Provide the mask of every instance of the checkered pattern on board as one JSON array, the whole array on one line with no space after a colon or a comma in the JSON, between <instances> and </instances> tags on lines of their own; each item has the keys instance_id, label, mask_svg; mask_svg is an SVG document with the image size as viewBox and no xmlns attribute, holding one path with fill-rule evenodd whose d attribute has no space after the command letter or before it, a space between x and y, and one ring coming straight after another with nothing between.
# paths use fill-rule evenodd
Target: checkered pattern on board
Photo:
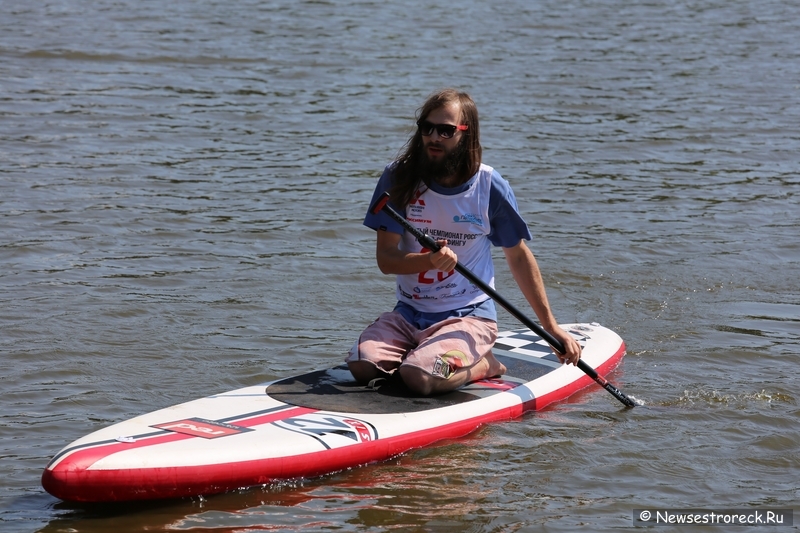
<instances>
[{"instance_id":1,"label":"checkered pattern on board","mask_svg":"<svg viewBox=\"0 0 800 533\"><path fill-rule=\"evenodd\" d=\"M530 330L526 329L520 329L507 332L502 332L498 334L498 338L495 344L496 349L543 358L549 355L553 355L553 351L549 344L538 335ZM587 337L584 333L570 329L569 331L576 339L581 347L585 347Z\"/></svg>"}]
</instances>

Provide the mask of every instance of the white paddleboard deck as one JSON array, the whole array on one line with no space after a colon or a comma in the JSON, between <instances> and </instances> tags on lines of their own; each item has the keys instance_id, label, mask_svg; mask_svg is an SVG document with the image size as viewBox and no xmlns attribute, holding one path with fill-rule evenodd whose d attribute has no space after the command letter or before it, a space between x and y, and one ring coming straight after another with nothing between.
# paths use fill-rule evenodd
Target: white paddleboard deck
<instances>
[{"instance_id":1,"label":"white paddleboard deck","mask_svg":"<svg viewBox=\"0 0 800 533\"><path fill-rule=\"evenodd\" d=\"M399 380L391 379L374 388L356 385L345 365L219 394L149 413L96 431L68 445L53 458L43 473L42 484L47 491L62 500L91 502L173 498L211 494L288 479L317 476L389 458L443 439L462 437L488 422L511 419L566 398L594 382L578 368L560 364L552 350L537 334L525 329L501 332L492 353L509 369L502 378L478 381L450 393L433 397L413 396ZM583 347L582 359L602 375L615 368L625 353L625 344L616 333L597 324L569 324L563 326Z\"/></svg>"}]
</instances>

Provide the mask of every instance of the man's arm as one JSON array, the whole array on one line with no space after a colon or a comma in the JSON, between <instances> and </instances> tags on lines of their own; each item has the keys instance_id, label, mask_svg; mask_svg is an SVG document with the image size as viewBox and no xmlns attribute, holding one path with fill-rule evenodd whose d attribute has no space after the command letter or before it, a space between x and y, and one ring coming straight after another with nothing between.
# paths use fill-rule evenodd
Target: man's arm
<instances>
[{"instance_id":1,"label":"man's arm","mask_svg":"<svg viewBox=\"0 0 800 533\"><path fill-rule=\"evenodd\" d=\"M560 328L550 308L543 280L536 259L524 241L520 240L516 246L503 248L512 275L526 299L536 314L543 328L560 340L564 345L566 352L562 360L575 365L580 358L581 348L572 336Z\"/></svg>"},{"instance_id":2,"label":"man's arm","mask_svg":"<svg viewBox=\"0 0 800 533\"><path fill-rule=\"evenodd\" d=\"M401 234L381 230L377 230L376 257L378 266L382 273L395 275L412 274L433 270L440 270L444 272L449 272L455 268L457 261L457 256L451 249L446 246L446 240L436 241L442 248L437 252L424 251L416 253L400 250L399 245L401 238Z\"/></svg>"}]
</instances>

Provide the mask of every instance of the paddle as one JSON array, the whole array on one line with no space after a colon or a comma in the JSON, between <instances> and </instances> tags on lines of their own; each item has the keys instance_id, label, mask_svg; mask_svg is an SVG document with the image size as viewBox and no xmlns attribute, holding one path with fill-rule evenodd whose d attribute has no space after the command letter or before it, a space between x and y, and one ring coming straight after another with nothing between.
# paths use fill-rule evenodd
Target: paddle
<instances>
[{"instance_id":1,"label":"paddle","mask_svg":"<svg viewBox=\"0 0 800 533\"><path fill-rule=\"evenodd\" d=\"M523 324L546 340L559 354L565 354L565 348L561 342L525 315L499 294L490 286L481 280L461 263L457 263L455 270L481 289L486 294L503 307ZM385 192L371 207L370 211L374 214L384 211L400 224L425 247L435 252L441 248L432 237L423 233L411 224L401 215L388 204L389 193ZM633 407L638 405L581 359L576 366L626 406Z\"/></svg>"}]
</instances>

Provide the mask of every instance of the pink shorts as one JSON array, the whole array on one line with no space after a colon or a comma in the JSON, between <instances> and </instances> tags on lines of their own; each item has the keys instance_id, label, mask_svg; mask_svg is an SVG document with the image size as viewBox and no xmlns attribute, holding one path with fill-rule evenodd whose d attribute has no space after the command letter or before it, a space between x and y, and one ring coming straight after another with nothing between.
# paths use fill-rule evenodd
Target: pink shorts
<instances>
[{"instance_id":1,"label":"pink shorts","mask_svg":"<svg viewBox=\"0 0 800 533\"><path fill-rule=\"evenodd\" d=\"M497 324L492 320L473 317L454 317L439 322L423 330L419 330L405 320L400 313L394 311L383 314L374 322L364 330L355 346L349 352L346 362L369 361L385 372L392 373L402 365L410 365L416 367L433 376L447 378L457 369L471 366L491 351L498 334Z\"/></svg>"}]
</instances>

